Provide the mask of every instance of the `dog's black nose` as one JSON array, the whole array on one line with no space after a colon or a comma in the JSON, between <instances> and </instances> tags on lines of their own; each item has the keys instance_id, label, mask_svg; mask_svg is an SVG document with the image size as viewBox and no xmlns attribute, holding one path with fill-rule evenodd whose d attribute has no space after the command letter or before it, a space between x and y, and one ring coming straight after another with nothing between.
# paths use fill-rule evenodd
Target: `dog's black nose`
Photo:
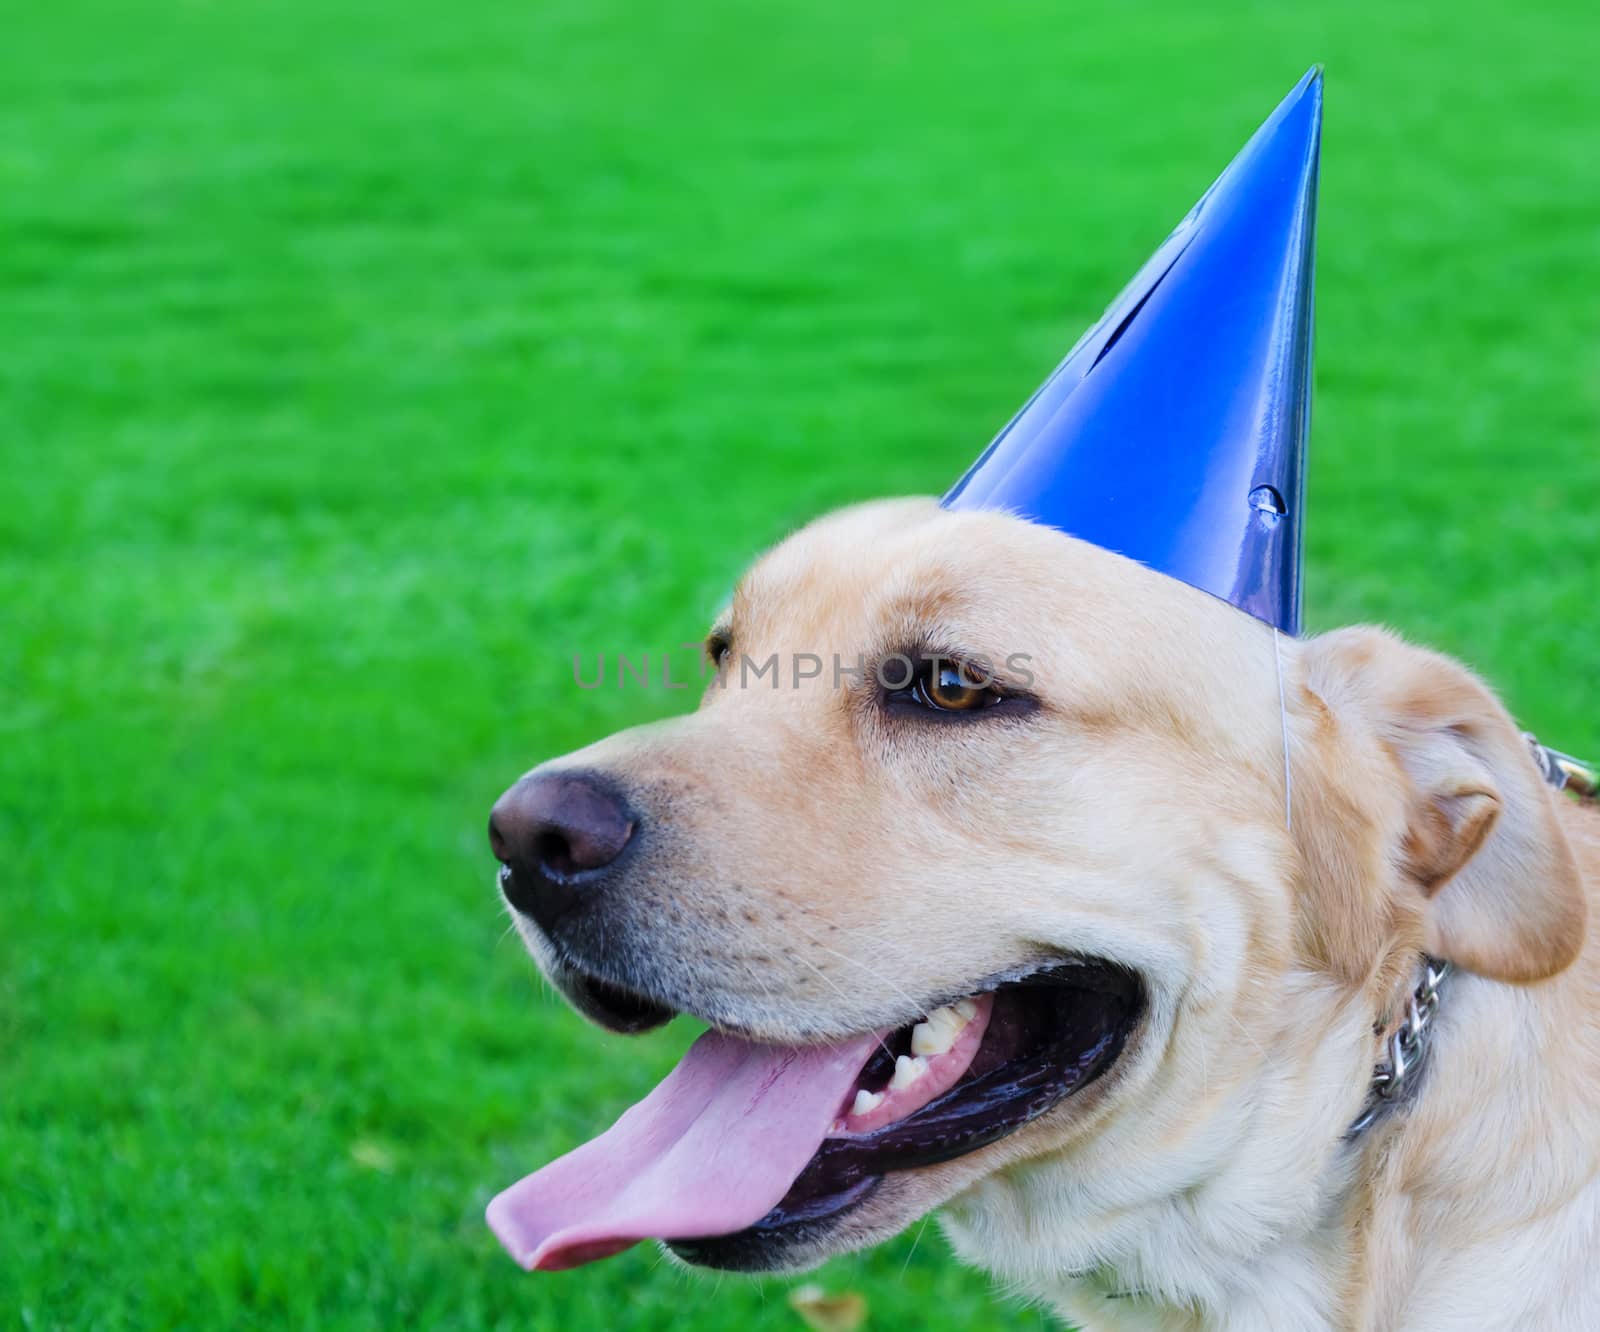
<instances>
[{"instance_id":1,"label":"dog's black nose","mask_svg":"<svg viewBox=\"0 0 1600 1332\"><path fill-rule=\"evenodd\" d=\"M488 835L493 853L506 867L501 884L512 905L545 926L577 904L583 889L597 884L629 845L638 822L622 797L596 775L579 772L556 772L526 776L503 794L492 809Z\"/></svg>"}]
</instances>

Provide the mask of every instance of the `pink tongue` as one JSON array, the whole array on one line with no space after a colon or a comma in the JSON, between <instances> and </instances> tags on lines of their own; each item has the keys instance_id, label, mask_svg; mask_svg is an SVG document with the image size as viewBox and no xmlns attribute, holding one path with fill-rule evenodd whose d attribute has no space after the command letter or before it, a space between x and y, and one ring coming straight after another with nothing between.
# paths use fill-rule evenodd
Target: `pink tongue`
<instances>
[{"instance_id":1,"label":"pink tongue","mask_svg":"<svg viewBox=\"0 0 1600 1332\"><path fill-rule=\"evenodd\" d=\"M709 1031L690 1048L674 1071L607 1132L508 1188L488 1204L487 1223L518 1263L530 1270L559 1270L608 1257L645 1238L686 1239L733 1233L755 1223L782 1199L832 1126L878 1038L869 1033L837 1048L797 1049L756 1044Z\"/></svg>"}]
</instances>

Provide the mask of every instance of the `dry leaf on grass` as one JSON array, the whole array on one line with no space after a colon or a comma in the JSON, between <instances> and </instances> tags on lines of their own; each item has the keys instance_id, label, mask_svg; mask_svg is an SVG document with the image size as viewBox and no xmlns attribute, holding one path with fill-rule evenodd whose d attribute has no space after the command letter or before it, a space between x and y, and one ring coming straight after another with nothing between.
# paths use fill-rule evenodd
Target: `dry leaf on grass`
<instances>
[{"instance_id":1,"label":"dry leaf on grass","mask_svg":"<svg viewBox=\"0 0 1600 1332\"><path fill-rule=\"evenodd\" d=\"M845 1292L831 1296L819 1285L810 1283L793 1289L789 1296L789 1304L813 1332L856 1332L865 1325L867 1314L867 1302L859 1292Z\"/></svg>"}]
</instances>

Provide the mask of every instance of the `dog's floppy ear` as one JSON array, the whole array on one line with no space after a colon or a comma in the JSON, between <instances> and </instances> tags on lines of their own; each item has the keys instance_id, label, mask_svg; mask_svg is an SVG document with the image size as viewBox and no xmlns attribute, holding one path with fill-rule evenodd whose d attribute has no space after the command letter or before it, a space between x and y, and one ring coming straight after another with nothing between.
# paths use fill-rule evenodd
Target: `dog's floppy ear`
<instances>
[{"instance_id":1,"label":"dog's floppy ear","mask_svg":"<svg viewBox=\"0 0 1600 1332\"><path fill-rule=\"evenodd\" d=\"M1339 725L1341 749L1365 751L1355 769L1373 774L1371 796L1388 796L1389 811L1377 820L1400 894L1415 894L1402 913L1420 919L1423 948L1483 976L1511 982L1533 982L1560 972L1576 958L1584 941L1587 910L1577 863L1556 816L1556 794L1545 783L1513 719L1485 686L1461 665L1374 629L1332 633L1307 645L1307 689L1324 697Z\"/></svg>"}]
</instances>

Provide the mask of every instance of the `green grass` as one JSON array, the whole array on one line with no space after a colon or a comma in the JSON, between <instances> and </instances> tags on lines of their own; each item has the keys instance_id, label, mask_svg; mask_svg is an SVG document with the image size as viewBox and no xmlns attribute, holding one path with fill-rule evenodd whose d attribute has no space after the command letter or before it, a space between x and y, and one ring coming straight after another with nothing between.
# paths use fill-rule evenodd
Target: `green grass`
<instances>
[{"instance_id":1,"label":"green grass","mask_svg":"<svg viewBox=\"0 0 1600 1332\"><path fill-rule=\"evenodd\" d=\"M64 0L14 17L0 46L0 908L0 1324L40 1328L791 1328L784 1286L686 1277L645 1249L578 1273L527 1278L500 1255L479 1216L493 1190L604 1124L668 1067L686 1032L629 1043L584 1029L540 989L497 909L481 830L491 798L531 762L682 704L682 694L574 690L569 651L643 648L696 634L748 555L819 510L876 494L939 491L989 437L1311 61L1328 64L1308 593L1312 627L1379 619L1473 661L1549 741L1599 753L1600 563L1600 90L1583 55L1600 33L1593 5L1293 6L930 4L890 12L854 3L626 5L610 0L468 0L444 6L347 0ZM993 1300L981 1276L952 1269L934 1229L823 1273L869 1295L876 1327L1038 1328L1039 1313Z\"/></svg>"}]
</instances>

